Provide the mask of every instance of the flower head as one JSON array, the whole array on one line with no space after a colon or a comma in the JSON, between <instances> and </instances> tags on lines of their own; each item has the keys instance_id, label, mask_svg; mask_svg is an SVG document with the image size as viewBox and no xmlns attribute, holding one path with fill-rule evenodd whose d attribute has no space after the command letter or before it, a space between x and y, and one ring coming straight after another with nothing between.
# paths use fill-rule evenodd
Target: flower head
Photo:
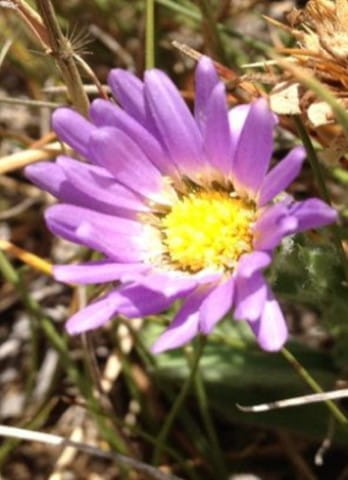
<instances>
[{"instance_id":1,"label":"flower head","mask_svg":"<svg viewBox=\"0 0 348 480\"><path fill-rule=\"evenodd\" d=\"M297 203L289 196L278 196L298 174L305 155L303 147L296 147L268 173L273 146L272 135L276 120L263 99L228 110L223 84L219 80L211 61L204 56L196 69L196 98L193 116L174 85L165 74L157 70L147 71L143 82L124 70L112 70L109 77L110 88L121 106L99 99L92 102L89 122L71 109L60 108L53 114L53 127L60 138L89 161L84 163L65 156L58 157L55 163L41 163L28 167L27 175L34 182L57 197L62 202L46 210L47 225L53 233L73 242L92 248L104 255L101 260L75 265L55 266L54 273L57 280L85 284L117 281L121 284L71 317L66 324L68 332L73 334L100 327L116 314L134 317L158 313L166 309L178 298L184 301L169 327L156 341L152 351L158 352L183 345L199 333L208 334L222 317L232 312L235 320L244 320L249 323L261 347L270 351L280 349L287 337L287 328L280 308L261 272L270 264L272 252L286 235L328 224L336 219L335 211L316 198Z\"/></svg>"}]
</instances>

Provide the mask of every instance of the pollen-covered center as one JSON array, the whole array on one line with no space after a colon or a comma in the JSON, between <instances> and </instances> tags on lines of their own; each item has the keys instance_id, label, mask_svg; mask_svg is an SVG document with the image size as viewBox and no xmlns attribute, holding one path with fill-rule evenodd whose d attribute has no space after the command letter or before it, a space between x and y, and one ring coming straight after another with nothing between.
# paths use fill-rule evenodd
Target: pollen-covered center
<instances>
[{"instance_id":1,"label":"pollen-covered center","mask_svg":"<svg viewBox=\"0 0 348 480\"><path fill-rule=\"evenodd\" d=\"M181 269L193 272L209 267L228 270L233 268L240 256L244 253L251 251L252 237L251 226L255 219L255 209L240 198L232 198L229 192L207 191L193 193L184 197L173 206L170 212L163 217L162 222L163 241L171 262Z\"/></svg>"}]
</instances>

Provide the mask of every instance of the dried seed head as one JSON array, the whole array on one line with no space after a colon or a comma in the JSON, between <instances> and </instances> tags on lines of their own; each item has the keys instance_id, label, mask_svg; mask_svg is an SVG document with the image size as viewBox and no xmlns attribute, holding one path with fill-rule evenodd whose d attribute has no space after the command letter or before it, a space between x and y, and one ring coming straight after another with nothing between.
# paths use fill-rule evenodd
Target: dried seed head
<instances>
[{"instance_id":1,"label":"dried seed head","mask_svg":"<svg viewBox=\"0 0 348 480\"><path fill-rule=\"evenodd\" d=\"M336 2L328 0L310 0L295 21L295 25L297 24L304 29L303 40L303 47L307 49L340 62L345 62L348 58L348 4L346 0L336 0Z\"/></svg>"},{"instance_id":2,"label":"dried seed head","mask_svg":"<svg viewBox=\"0 0 348 480\"><path fill-rule=\"evenodd\" d=\"M303 9L293 9L287 16L288 25L278 24L279 27L293 35L297 42L297 48L281 48L280 52L287 55L287 59L307 70L309 75L313 75L334 94L341 103L348 108L348 0L309 0ZM305 87L299 87L298 80L290 68L277 78L277 84L273 89L270 95L270 101L272 108L276 113L285 114L292 114L301 112L308 125L317 130L321 125L335 124L335 118L329 106L317 98L313 92L307 91ZM273 24L277 23L271 20Z\"/></svg>"}]
</instances>

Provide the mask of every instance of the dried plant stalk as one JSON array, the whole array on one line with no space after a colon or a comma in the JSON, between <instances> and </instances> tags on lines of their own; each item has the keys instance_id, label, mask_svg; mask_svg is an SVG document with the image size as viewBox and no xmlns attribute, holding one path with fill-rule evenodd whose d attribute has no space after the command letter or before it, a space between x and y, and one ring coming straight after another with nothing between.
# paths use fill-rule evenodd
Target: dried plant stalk
<instances>
[{"instance_id":1,"label":"dried plant stalk","mask_svg":"<svg viewBox=\"0 0 348 480\"><path fill-rule=\"evenodd\" d=\"M46 160L52 158L56 156L63 151L60 142L54 142L44 146L46 147L41 149L33 148L15 153L7 156L2 157L0 160L0 174L4 174L17 169L22 168L26 166L39 161Z\"/></svg>"},{"instance_id":2,"label":"dried plant stalk","mask_svg":"<svg viewBox=\"0 0 348 480\"><path fill-rule=\"evenodd\" d=\"M49 0L37 0L37 5L47 31L50 53L55 59L58 65L67 86L69 94L76 107L83 115L87 115L89 104L88 98L84 90L81 78L74 56L74 51L70 42L63 34L56 17L52 4Z\"/></svg>"},{"instance_id":3,"label":"dried plant stalk","mask_svg":"<svg viewBox=\"0 0 348 480\"><path fill-rule=\"evenodd\" d=\"M89 101L83 86L82 80L78 68L76 58L78 56L68 38L64 36L58 22L52 5L50 0L37 0L37 4L40 14L35 11L25 0L11 0L7 2L0 1L0 7L12 9L18 13L33 34L40 43L43 50L54 58L57 64L68 90L71 101L80 113L86 116L88 111Z\"/></svg>"}]
</instances>

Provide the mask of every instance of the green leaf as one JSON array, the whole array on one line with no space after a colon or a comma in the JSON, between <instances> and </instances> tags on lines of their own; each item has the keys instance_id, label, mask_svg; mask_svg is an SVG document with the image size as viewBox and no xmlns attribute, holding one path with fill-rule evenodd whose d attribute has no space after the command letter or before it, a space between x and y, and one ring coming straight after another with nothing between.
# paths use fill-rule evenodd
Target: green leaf
<instances>
[{"instance_id":1,"label":"green leaf","mask_svg":"<svg viewBox=\"0 0 348 480\"><path fill-rule=\"evenodd\" d=\"M257 414L240 412L235 404L250 405L312 393L280 354L272 354L264 352L257 347L245 324L225 320L207 345L199 367L206 385L210 406L216 414L228 422L258 425L266 427L279 428L316 437L320 439L325 436L329 419L329 412L324 404L319 404ZM336 368L329 354L315 351L296 344L290 344L289 348L300 361L325 390L333 389L337 376ZM156 358L157 367L153 373L164 390L183 383L189 372L185 355L182 349L159 354ZM144 330L145 341L149 346L160 332L159 325L148 324ZM342 442L348 440L348 435L339 429L337 439Z\"/></svg>"}]
</instances>

